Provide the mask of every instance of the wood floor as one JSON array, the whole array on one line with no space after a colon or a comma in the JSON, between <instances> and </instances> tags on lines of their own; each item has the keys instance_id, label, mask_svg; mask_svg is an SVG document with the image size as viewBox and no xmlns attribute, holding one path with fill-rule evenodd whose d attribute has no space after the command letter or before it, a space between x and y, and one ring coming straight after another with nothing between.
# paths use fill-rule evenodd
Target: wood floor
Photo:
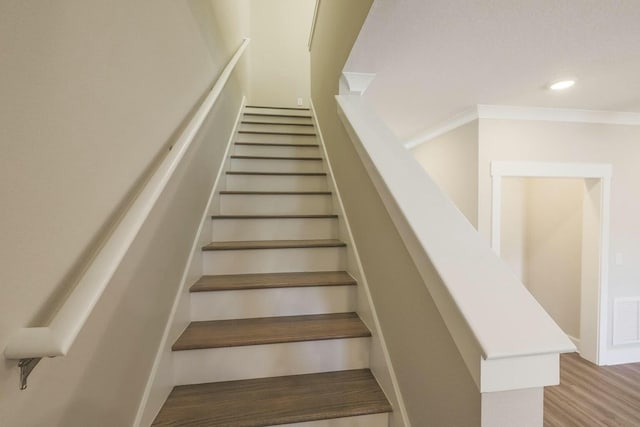
<instances>
[{"instance_id":1,"label":"wood floor","mask_svg":"<svg viewBox=\"0 0 640 427\"><path fill-rule=\"evenodd\" d=\"M603 427L640 427L640 363L612 366L599 367L583 359L576 353L561 355L561 385L545 388L544 403L544 427Z\"/></svg>"}]
</instances>

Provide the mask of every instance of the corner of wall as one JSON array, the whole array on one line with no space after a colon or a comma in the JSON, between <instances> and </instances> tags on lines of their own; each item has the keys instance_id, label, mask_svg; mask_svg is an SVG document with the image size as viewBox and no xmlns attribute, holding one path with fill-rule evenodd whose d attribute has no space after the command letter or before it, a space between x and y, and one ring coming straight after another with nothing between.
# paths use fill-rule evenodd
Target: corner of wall
<instances>
[{"instance_id":1,"label":"corner of wall","mask_svg":"<svg viewBox=\"0 0 640 427\"><path fill-rule=\"evenodd\" d=\"M189 286L202 275L202 257L199 256L201 247L210 241L211 231L211 225L210 216L218 202L218 190L224 183L225 176L224 171L228 169L229 161L229 153L238 130L246 99L243 95L232 131L227 143L222 162L217 174L199 224L180 283L177 290L171 310L166 322L163 335L155 356L153 365L149 374L144 392L141 398L133 427L143 427L151 424L174 386L173 371L172 344L187 326L190 321Z\"/></svg>"},{"instance_id":2,"label":"corner of wall","mask_svg":"<svg viewBox=\"0 0 640 427\"><path fill-rule=\"evenodd\" d=\"M347 272L358 282L358 290L357 313L370 330L372 334L370 349L370 369L378 381L394 409L400 412L390 414L390 427L407 427L411 426L382 331L357 248L332 170L331 164L324 141L321 129L317 120L312 99L310 101L314 125L317 131L320 144L329 177L329 186L332 193L333 205L337 208L339 220L338 238L347 243Z\"/></svg>"}]
</instances>

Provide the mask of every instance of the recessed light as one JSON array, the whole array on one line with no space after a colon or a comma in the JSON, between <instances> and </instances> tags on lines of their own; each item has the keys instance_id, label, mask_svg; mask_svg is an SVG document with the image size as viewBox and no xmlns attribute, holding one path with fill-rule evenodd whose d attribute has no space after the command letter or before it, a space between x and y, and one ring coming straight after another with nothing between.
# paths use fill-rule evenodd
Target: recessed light
<instances>
[{"instance_id":1,"label":"recessed light","mask_svg":"<svg viewBox=\"0 0 640 427\"><path fill-rule=\"evenodd\" d=\"M563 81L559 81L552 83L549 87L549 89L556 91L563 90L567 89L575 85L575 80L561 80Z\"/></svg>"}]
</instances>

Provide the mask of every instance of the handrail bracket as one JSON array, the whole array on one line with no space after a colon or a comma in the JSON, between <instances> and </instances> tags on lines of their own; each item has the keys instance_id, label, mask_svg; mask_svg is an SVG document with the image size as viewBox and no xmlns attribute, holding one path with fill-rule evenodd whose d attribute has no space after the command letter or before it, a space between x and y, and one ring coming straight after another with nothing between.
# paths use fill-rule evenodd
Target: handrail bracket
<instances>
[{"instance_id":1,"label":"handrail bracket","mask_svg":"<svg viewBox=\"0 0 640 427\"><path fill-rule=\"evenodd\" d=\"M19 360L18 366L20 369L20 390L25 390L27 387L27 380L29 376L32 371L42 358L25 358Z\"/></svg>"}]
</instances>

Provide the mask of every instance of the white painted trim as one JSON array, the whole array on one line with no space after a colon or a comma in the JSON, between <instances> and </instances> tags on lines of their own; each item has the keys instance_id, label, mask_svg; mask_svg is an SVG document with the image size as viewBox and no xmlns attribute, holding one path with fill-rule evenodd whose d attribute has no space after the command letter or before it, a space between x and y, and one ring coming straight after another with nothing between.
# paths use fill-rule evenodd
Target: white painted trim
<instances>
[{"instance_id":1,"label":"white painted trim","mask_svg":"<svg viewBox=\"0 0 640 427\"><path fill-rule=\"evenodd\" d=\"M400 417L405 427L411 427L411 425L398 382L388 350L387 345L380 324L376 309L372 299L367 279L361 261L358 250L340 194L330 161L321 129L317 120L312 98L310 101L310 110L327 170L326 171L330 179L330 186L334 196L334 207L338 210L339 220L343 223L347 236L340 236L341 239L347 243L347 249L352 255L356 265L356 269L358 273L358 292L364 291L368 304L370 308L373 325L367 325L379 339L381 349L392 386L396 398L388 399L392 402L397 402Z\"/></svg>"},{"instance_id":2,"label":"white painted trim","mask_svg":"<svg viewBox=\"0 0 640 427\"><path fill-rule=\"evenodd\" d=\"M612 175L612 166L608 164L576 163L546 162L520 162L498 161L491 161L491 175L503 177L538 177L573 178L577 177L584 178L610 178Z\"/></svg>"},{"instance_id":3,"label":"white painted trim","mask_svg":"<svg viewBox=\"0 0 640 427\"><path fill-rule=\"evenodd\" d=\"M637 324L636 327L640 332L640 296L635 296L633 297L618 297L614 299L613 308L614 306L613 325L613 335L612 340L613 346L636 345L640 342L640 336L634 340L622 340L616 332L618 330L617 325L619 321L619 304L632 302L637 305L639 314L636 320Z\"/></svg>"},{"instance_id":4,"label":"white painted trim","mask_svg":"<svg viewBox=\"0 0 640 427\"><path fill-rule=\"evenodd\" d=\"M633 363L638 363L640 360L640 348L636 347L626 348L621 347L619 348L610 349L607 353L604 359L600 361L600 365L613 365Z\"/></svg>"},{"instance_id":5,"label":"white painted trim","mask_svg":"<svg viewBox=\"0 0 640 427\"><path fill-rule=\"evenodd\" d=\"M227 143L223 159L215 179L205 208L201 217L199 226L194 238L187 262L175 295L171 311L166 323L162 338L156 352L153 364L139 405L134 423L134 427L139 427L144 420L153 419L163 404L164 398L159 401L153 406L149 406L149 397L156 381L158 370L161 365L167 349L170 350L171 344L169 341L170 335L181 299L185 287L189 285L187 282L192 265L196 256L201 254L201 241L205 228L205 224L211 219L211 208L222 178L229 155L230 150L232 146L240 124L246 100L246 97L243 96L233 129ZM167 365L172 367L172 362Z\"/></svg>"},{"instance_id":6,"label":"white painted trim","mask_svg":"<svg viewBox=\"0 0 640 427\"><path fill-rule=\"evenodd\" d=\"M363 95L376 76L375 73L345 72L344 72L343 71L340 81L340 94Z\"/></svg>"},{"instance_id":7,"label":"white painted trim","mask_svg":"<svg viewBox=\"0 0 640 427\"><path fill-rule=\"evenodd\" d=\"M630 112L603 111L553 108L544 108L517 106L491 105L477 105L478 118L483 119L522 120L539 121L610 124L625 125L640 125L640 113Z\"/></svg>"},{"instance_id":8,"label":"white painted trim","mask_svg":"<svg viewBox=\"0 0 640 427\"><path fill-rule=\"evenodd\" d=\"M524 388L541 385L536 381L533 385L528 382L529 376L510 375L510 370L492 369L489 374L501 377L492 378L480 374L482 365L496 367L517 364L524 369L543 369L542 360L553 354L575 351L573 344L520 283L510 270L491 250L475 229L415 160L361 96L337 96L339 115L350 137L422 277L462 357L481 392L499 387L505 390ZM428 265L434 266L440 280L434 280L433 271ZM540 377L549 378L552 372L540 372ZM420 192L415 191L415 185L407 184L420 182ZM506 362L485 364L500 360Z\"/></svg>"},{"instance_id":9,"label":"white painted trim","mask_svg":"<svg viewBox=\"0 0 640 427\"><path fill-rule=\"evenodd\" d=\"M318 18L318 14L320 6L321 0L316 0L310 31L308 43L308 51L311 52L313 41L314 39L316 26Z\"/></svg>"},{"instance_id":10,"label":"white painted trim","mask_svg":"<svg viewBox=\"0 0 640 427\"><path fill-rule=\"evenodd\" d=\"M625 112L567 109L494 105L479 104L466 112L432 127L403 142L404 148L411 149L475 120L482 119L494 119L562 122L573 123L587 123L629 125L640 125L640 113L632 112Z\"/></svg>"},{"instance_id":11,"label":"white painted trim","mask_svg":"<svg viewBox=\"0 0 640 427\"><path fill-rule=\"evenodd\" d=\"M603 177L601 181L602 188L601 213L600 250L601 262L600 266L601 286L599 298L599 312L601 317L598 337L600 348L597 363L602 364L601 359L606 359L607 355L608 333L607 326L609 315L608 294L609 296L609 263L610 241L610 226L611 192L611 174Z\"/></svg>"},{"instance_id":12,"label":"white painted trim","mask_svg":"<svg viewBox=\"0 0 640 427\"><path fill-rule=\"evenodd\" d=\"M445 122L431 128L411 138L403 143L404 147L409 150L447 133L455 129L478 119L478 114L477 109L474 109Z\"/></svg>"},{"instance_id":13,"label":"white painted trim","mask_svg":"<svg viewBox=\"0 0 640 427\"><path fill-rule=\"evenodd\" d=\"M580 353L579 348L580 350L580 339L568 334L567 335L569 338L573 343L576 347L578 349L577 352Z\"/></svg>"},{"instance_id":14,"label":"white painted trim","mask_svg":"<svg viewBox=\"0 0 640 427\"><path fill-rule=\"evenodd\" d=\"M495 175L492 174L492 201L491 226L491 247L499 257L501 253L501 207L502 175L497 174Z\"/></svg>"},{"instance_id":15,"label":"white painted trim","mask_svg":"<svg viewBox=\"0 0 640 427\"><path fill-rule=\"evenodd\" d=\"M560 383L560 376L559 353L549 353L549 354L487 360L481 360L482 393L491 392L507 391L513 389L514 379L516 377L518 383L528 384L526 388L534 388L552 385L556 385Z\"/></svg>"},{"instance_id":16,"label":"white painted trim","mask_svg":"<svg viewBox=\"0 0 640 427\"><path fill-rule=\"evenodd\" d=\"M14 359L62 356L66 355L103 293L128 250L182 159L218 98L242 54L249 43L249 38L244 40L187 126L169 152L148 181L89 265L73 290L47 327L23 327L11 336L4 351L5 358Z\"/></svg>"},{"instance_id":17,"label":"white painted trim","mask_svg":"<svg viewBox=\"0 0 640 427\"><path fill-rule=\"evenodd\" d=\"M598 299L599 303L598 323L597 327L599 344L596 363L601 364L606 358L607 344L608 294L608 281L610 226L610 201L612 168L611 164L534 162L511 162L495 161L491 163L492 187L491 218L491 247L499 256L500 252L501 232L502 178L507 177L543 177L600 179L602 184L600 243L600 287Z\"/></svg>"}]
</instances>

